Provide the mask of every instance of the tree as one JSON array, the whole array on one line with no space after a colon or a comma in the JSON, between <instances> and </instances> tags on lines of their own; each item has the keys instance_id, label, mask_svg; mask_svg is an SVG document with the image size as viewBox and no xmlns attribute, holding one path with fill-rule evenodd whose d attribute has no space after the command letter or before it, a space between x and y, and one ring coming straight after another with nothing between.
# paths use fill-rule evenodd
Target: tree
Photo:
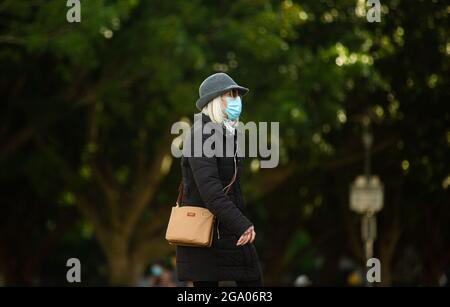
<instances>
[{"instance_id":1,"label":"tree","mask_svg":"<svg viewBox=\"0 0 450 307\"><path fill-rule=\"evenodd\" d=\"M448 119L448 47L446 41L445 6L441 1L432 5L396 0L382 6L381 23L367 23L364 1L301 1L223 1L219 2L185 1L96 1L81 2L81 23L67 23L65 1L22 3L6 0L1 7L0 62L4 73L0 77L0 89L3 94L0 136L0 160L4 171L2 179L13 196L1 196L10 208L14 208L14 196L26 194L18 212L41 191L50 216L59 216L53 209L62 198L69 209L73 205L92 230L106 258L110 284L135 284L148 261L174 252L164 239L165 227L179 178L179 171L169 152L173 136L169 134L171 124L194 113L198 86L207 75L223 70L252 90L244 99L243 121L280 121L280 166L273 170L260 170L247 161L243 189L261 236L266 240L259 242L270 282L279 283L281 273L316 268L313 259L325 258L317 281L332 282L338 265L337 256L348 256L361 263L358 219L348 211L348 184L362 169L363 151L360 140L362 117L370 117L375 140L373 154L373 170L380 175L386 186L386 207L379 217L379 237L376 248L387 268L382 278L388 285L396 280L394 267L406 245L417 251L434 250L441 260L433 264L426 252L419 253L432 283L448 264L445 215L449 210L441 207L448 198L448 132L446 126ZM444 219L427 230L436 240L427 240L417 234L416 224L423 224L425 215L429 226L438 217ZM23 191L12 183L27 182ZM298 202L292 202L292 195L298 195ZM27 245L25 237L17 243Z\"/></svg>"}]
</instances>

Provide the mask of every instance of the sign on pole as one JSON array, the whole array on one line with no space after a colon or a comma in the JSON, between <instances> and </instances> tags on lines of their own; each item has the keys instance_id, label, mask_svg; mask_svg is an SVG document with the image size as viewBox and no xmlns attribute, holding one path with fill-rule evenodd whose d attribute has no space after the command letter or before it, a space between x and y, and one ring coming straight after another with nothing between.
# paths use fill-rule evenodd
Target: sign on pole
<instances>
[{"instance_id":1,"label":"sign on pole","mask_svg":"<svg viewBox=\"0 0 450 307\"><path fill-rule=\"evenodd\" d=\"M384 189L382 184L377 176L371 176L369 180L364 176L358 176L355 180L350 187L350 208L354 211L361 214L371 213L375 213L379 211L383 208L383 201Z\"/></svg>"}]
</instances>

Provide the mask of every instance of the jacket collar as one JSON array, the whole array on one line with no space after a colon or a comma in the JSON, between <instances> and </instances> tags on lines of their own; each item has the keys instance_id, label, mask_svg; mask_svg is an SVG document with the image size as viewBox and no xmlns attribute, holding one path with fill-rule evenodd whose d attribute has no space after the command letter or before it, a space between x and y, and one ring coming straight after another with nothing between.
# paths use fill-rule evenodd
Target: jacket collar
<instances>
[{"instance_id":1,"label":"jacket collar","mask_svg":"<svg viewBox=\"0 0 450 307\"><path fill-rule=\"evenodd\" d=\"M197 112L199 113L195 113L194 120L195 121L200 119L201 117L202 123L202 124L206 124L207 123L212 122L211 118L207 115L202 112ZM233 135L229 135L226 133L226 129L224 125L222 124L217 124L221 126L221 129L219 129L219 132L224 136L228 138L234 137L235 142L236 141L238 133L239 133L238 129L236 129L236 132L233 137Z\"/></svg>"}]
</instances>

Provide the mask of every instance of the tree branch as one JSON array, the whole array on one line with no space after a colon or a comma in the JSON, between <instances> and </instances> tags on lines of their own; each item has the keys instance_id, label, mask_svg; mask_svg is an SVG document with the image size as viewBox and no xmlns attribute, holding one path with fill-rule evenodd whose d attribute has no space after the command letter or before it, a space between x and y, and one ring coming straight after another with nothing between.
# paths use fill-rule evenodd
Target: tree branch
<instances>
[{"instance_id":1,"label":"tree branch","mask_svg":"<svg viewBox=\"0 0 450 307\"><path fill-rule=\"evenodd\" d=\"M16 150L22 145L26 143L32 137L34 133L34 129L30 127L26 127L19 131L14 135L10 137L7 141L0 145L0 156L3 158L7 156L8 154L12 153Z\"/></svg>"},{"instance_id":2,"label":"tree branch","mask_svg":"<svg viewBox=\"0 0 450 307\"><path fill-rule=\"evenodd\" d=\"M131 203L126 209L127 215L126 214L123 227L128 233L132 232L139 221L142 212L154 195L165 174L161 170L162 161L166 155L170 154L170 144L172 140L170 132L170 129L165 129L166 132L159 143L157 144L156 149L152 163L147 167L142 176L137 177L137 182L135 183L136 189L133 195Z\"/></svg>"},{"instance_id":3,"label":"tree branch","mask_svg":"<svg viewBox=\"0 0 450 307\"><path fill-rule=\"evenodd\" d=\"M60 169L61 177L65 182L67 187L72 187L77 185L73 184L78 181L78 176L76 172L71 168L65 160L53 152L49 152L49 147L46 143L39 135L35 135L33 139L38 147L47 152L51 155L56 159L59 165ZM104 225L101 219L100 214L95 208L85 195L75 191L74 193L76 198L75 202L80 211L87 220L92 223L93 227L99 229L103 229Z\"/></svg>"},{"instance_id":4,"label":"tree branch","mask_svg":"<svg viewBox=\"0 0 450 307\"><path fill-rule=\"evenodd\" d=\"M307 168L303 167L295 161L287 167L282 167L271 170L260 170L260 176L256 180L256 186L261 188L256 188L254 192L249 194L250 196L249 200L252 201L257 199L263 197L274 190L292 176L302 171L306 172L311 170L311 167ZM364 151L333 160L326 161L315 167L321 170L329 171L356 163L364 159L365 155ZM372 154L380 153L399 140L394 136L375 145L372 150ZM268 175L261 175L266 173Z\"/></svg>"}]
</instances>

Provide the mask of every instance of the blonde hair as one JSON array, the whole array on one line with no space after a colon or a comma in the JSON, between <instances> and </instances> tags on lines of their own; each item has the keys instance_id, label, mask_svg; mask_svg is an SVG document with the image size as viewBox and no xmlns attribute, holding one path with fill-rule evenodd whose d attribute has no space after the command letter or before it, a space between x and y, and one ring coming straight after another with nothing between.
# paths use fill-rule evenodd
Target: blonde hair
<instances>
[{"instance_id":1,"label":"blonde hair","mask_svg":"<svg viewBox=\"0 0 450 307\"><path fill-rule=\"evenodd\" d=\"M209 116L212 122L217 123L222 123L224 119L224 115L222 109L222 103L221 96L218 96L211 101L206 105L203 108L201 112Z\"/></svg>"}]
</instances>

